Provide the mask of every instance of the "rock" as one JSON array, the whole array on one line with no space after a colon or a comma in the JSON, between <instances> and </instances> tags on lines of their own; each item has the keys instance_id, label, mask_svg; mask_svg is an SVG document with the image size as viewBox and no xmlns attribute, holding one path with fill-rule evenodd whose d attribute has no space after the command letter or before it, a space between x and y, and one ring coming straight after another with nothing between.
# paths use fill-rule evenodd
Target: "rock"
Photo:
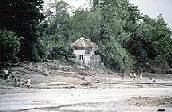
<instances>
[{"instance_id":1,"label":"rock","mask_svg":"<svg viewBox=\"0 0 172 112\"><path fill-rule=\"evenodd\" d=\"M85 82L79 85L86 86L90 86L92 84L89 82Z\"/></svg>"},{"instance_id":2,"label":"rock","mask_svg":"<svg viewBox=\"0 0 172 112\"><path fill-rule=\"evenodd\" d=\"M165 112L165 109L159 109L156 111L161 112Z\"/></svg>"}]
</instances>

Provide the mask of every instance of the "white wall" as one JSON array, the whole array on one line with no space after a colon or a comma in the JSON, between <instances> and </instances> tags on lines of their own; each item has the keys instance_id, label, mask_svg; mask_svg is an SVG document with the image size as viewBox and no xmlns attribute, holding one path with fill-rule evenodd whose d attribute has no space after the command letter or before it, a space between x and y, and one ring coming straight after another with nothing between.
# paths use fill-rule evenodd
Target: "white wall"
<instances>
[{"instance_id":1,"label":"white wall","mask_svg":"<svg viewBox=\"0 0 172 112\"><path fill-rule=\"evenodd\" d=\"M85 50L74 50L74 54L76 55L75 61L81 63L79 64L83 65L83 62L85 66L89 66L89 64L93 62L93 64L95 60L95 62L99 62L99 59L96 58L98 56L94 56L95 54L96 48L93 48L91 52L89 53L91 54L85 54ZM79 56L82 55L83 55L83 60L79 60ZM92 59L91 58L93 55L93 59L94 57L95 59L90 60Z\"/></svg>"},{"instance_id":2,"label":"white wall","mask_svg":"<svg viewBox=\"0 0 172 112\"><path fill-rule=\"evenodd\" d=\"M84 56L85 54L85 50L74 50L74 53L76 57L75 60L78 62L82 63L82 60L79 60L79 56L82 55ZM84 58L84 57L83 56L83 58Z\"/></svg>"},{"instance_id":3,"label":"white wall","mask_svg":"<svg viewBox=\"0 0 172 112\"><path fill-rule=\"evenodd\" d=\"M87 66L89 61L90 61L90 58L91 54L85 54L85 50L74 50L74 54L76 55L76 61L80 61L79 58L80 55L83 55L83 60L86 66Z\"/></svg>"},{"instance_id":4,"label":"white wall","mask_svg":"<svg viewBox=\"0 0 172 112\"><path fill-rule=\"evenodd\" d=\"M85 65L88 66L88 65L90 61L91 56L92 55L88 54L84 56Z\"/></svg>"},{"instance_id":5,"label":"white wall","mask_svg":"<svg viewBox=\"0 0 172 112\"><path fill-rule=\"evenodd\" d=\"M74 50L74 54L77 56L81 55L85 55L85 50Z\"/></svg>"}]
</instances>

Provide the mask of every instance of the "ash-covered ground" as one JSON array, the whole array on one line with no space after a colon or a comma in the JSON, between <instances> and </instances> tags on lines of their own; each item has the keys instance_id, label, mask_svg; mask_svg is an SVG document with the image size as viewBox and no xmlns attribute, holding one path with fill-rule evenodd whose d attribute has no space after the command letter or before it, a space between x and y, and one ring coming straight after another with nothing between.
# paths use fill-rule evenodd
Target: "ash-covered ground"
<instances>
[{"instance_id":1,"label":"ash-covered ground","mask_svg":"<svg viewBox=\"0 0 172 112\"><path fill-rule=\"evenodd\" d=\"M27 88L24 84L16 87L14 82L10 79L4 80L0 80L0 111L9 112L156 112L160 109L165 109L165 112L172 112L172 103L171 99L172 95L172 74L158 74L143 73L143 79L136 79L130 78L128 73L125 74L123 79L120 73L115 73L103 67L101 68L84 68L73 65L63 64L58 61L49 61L51 62L37 63L23 63L16 67L11 67L11 74L17 79L24 83L29 77L32 82L31 88Z\"/></svg>"}]
</instances>

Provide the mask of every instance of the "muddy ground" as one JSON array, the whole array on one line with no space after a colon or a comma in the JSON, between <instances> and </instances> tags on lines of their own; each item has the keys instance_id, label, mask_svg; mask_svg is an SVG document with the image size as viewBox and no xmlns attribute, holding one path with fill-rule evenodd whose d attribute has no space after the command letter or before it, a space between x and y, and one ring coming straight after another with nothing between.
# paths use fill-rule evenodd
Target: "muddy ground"
<instances>
[{"instance_id":1,"label":"muddy ground","mask_svg":"<svg viewBox=\"0 0 172 112\"><path fill-rule=\"evenodd\" d=\"M26 88L25 84L16 87L14 82L10 78L7 80L0 80L0 111L4 112L8 111L35 112L52 112L56 111L63 112L156 112L160 108L165 108L166 112L172 112L172 75L170 74L163 74L158 75L154 74L144 73L142 79L134 79L129 77L127 72L125 75L124 79L122 79L121 74L112 72L103 67L99 68L87 68L79 67L75 65L71 65L57 61L49 61L51 62L37 63L23 63L16 67L11 68L10 72L16 79L20 79L21 82L26 82L27 78L31 78L32 84L32 88Z\"/></svg>"}]
</instances>

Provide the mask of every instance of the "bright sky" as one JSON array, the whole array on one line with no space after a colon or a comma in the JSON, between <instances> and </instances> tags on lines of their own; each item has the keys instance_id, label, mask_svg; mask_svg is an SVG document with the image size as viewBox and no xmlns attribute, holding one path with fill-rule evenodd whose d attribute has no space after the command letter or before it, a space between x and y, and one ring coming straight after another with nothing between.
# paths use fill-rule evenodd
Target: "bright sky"
<instances>
[{"instance_id":1,"label":"bright sky","mask_svg":"<svg viewBox=\"0 0 172 112\"><path fill-rule=\"evenodd\" d=\"M141 11L142 12L145 14L149 15L149 16L154 18L158 16L159 14L163 14L162 15L165 19L170 27L172 28L172 0L130 0L131 4L132 2L133 4L138 6L138 7Z\"/></svg>"},{"instance_id":2,"label":"bright sky","mask_svg":"<svg viewBox=\"0 0 172 112\"><path fill-rule=\"evenodd\" d=\"M154 18L160 14L162 14L165 19L171 28L172 28L172 12L171 14L172 10L172 0L128 0L135 5L140 9L142 13L149 15L149 16ZM91 0L63 0L68 3L74 8L85 7L85 8L89 6L89 3L87 3ZM45 4L46 3L50 1L54 1L52 0L45 0Z\"/></svg>"},{"instance_id":3,"label":"bright sky","mask_svg":"<svg viewBox=\"0 0 172 112\"><path fill-rule=\"evenodd\" d=\"M89 7L89 0L62 0L68 3L68 5L69 3L71 7L72 5L72 8L79 8L80 7L85 8ZM44 0L46 5L46 3L50 3L50 1L52 2L56 1L55 0ZM59 0L57 0L57 1L61 1Z\"/></svg>"}]
</instances>

